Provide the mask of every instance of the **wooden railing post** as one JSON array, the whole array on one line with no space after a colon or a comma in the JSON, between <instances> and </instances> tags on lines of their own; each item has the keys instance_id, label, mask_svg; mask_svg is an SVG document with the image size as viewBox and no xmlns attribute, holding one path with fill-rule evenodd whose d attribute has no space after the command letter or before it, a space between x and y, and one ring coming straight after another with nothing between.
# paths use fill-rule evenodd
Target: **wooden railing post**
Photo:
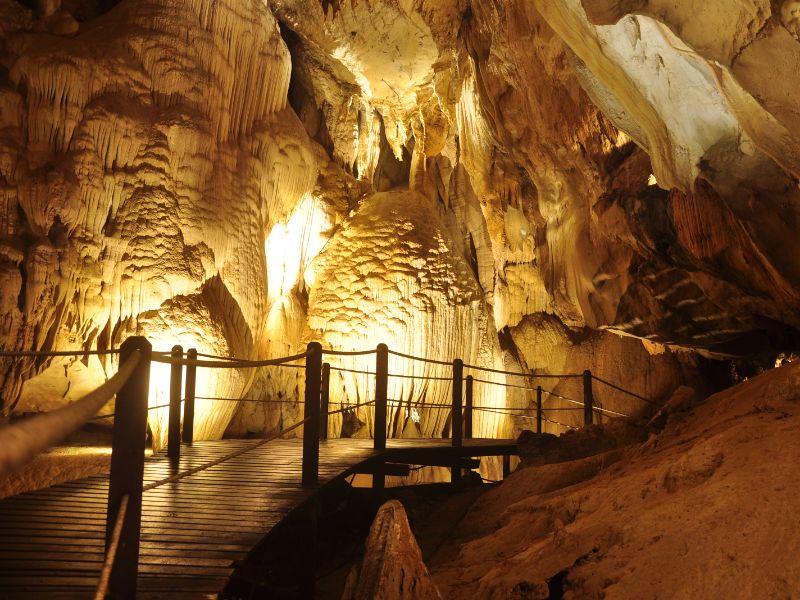
<instances>
[{"instance_id":1,"label":"wooden railing post","mask_svg":"<svg viewBox=\"0 0 800 600\"><path fill-rule=\"evenodd\" d=\"M462 417L463 387L463 361L460 359L453 359L452 384L452 446L457 447L461 447L463 438Z\"/></svg>"},{"instance_id":2,"label":"wooden railing post","mask_svg":"<svg viewBox=\"0 0 800 600\"><path fill-rule=\"evenodd\" d=\"M463 392L463 361L460 359L453 359L452 386L451 426L452 440L452 446L460 448L463 444L462 410ZM451 469L451 482L455 484L461 480L461 466L453 466Z\"/></svg>"},{"instance_id":3,"label":"wooden railing post","mask_svg":"<svg viewBox=\"0 0 800 600\"><path fill-rule=\"evenodd\" d=\"M375 401L374 450L385 450L386 446L387 410L388 368L388 347L385 343L377 345L376 360Z\"/></svg>"},{"instance_id":4,"label":"wooden railing post","mask_svg":"<svg viewBox=\"0 0 800 600\"><path fill-rule=\"evenodd\" d=\"M592 378L592 374L590 370L585 370L583 374L584 402L584 426L591 425L593 422L593 401Z\"/></svg>"},{"instance_id":5,"label":"wooden railing post","mask_svg":"<svg viewBox=\"0 0 800 600\"><path fill-rule=\"evenodd\" d=\"M536 427L536 433L542 433L542 389L540 385L536 389L537 396L536 400L537 404Z\"/></svg>"},{"instance_id":6,"label":"wooden railing post","mask_svg":"<svg viewBox=\"0 0 800 600\"><path fill-rule=\"evenodd\" d=\"M114 599L134 600L136 596L141 519L142 491L147 424L149 382L152 346L144 337L135 336L125 340L120 348L120 365L137 350L140 354L140 359L134 371L116 396L114 427L112 435L112 450L106 526L106 549L108 549L122 498L128 495L128 505L124 518L116 556L109 582L109 594Z\"/></svg>"},{"instance_id":7,"label":"wooden railing post","mask_svg":"<svg viewBox=\"0 0 800 600\"><path fill-rule=\"evenodd\" d=\"M322 346L317 342L310 342L307 347L307 352L305 374L305 395L304 416L307 420L303 428L302 486L314 486L318 483L319 460L319 443L321 378L322 358Z\"/></svg>"},{"instance_id":8,"label":"wooden railing post","mask_svg":"<svg viewBox=\"0 0 800 600\"><path fill-rule=\"evenodd\" d=\"M465 393L464 429L464 439L472 439L473 435L473 377L469 374L466 378Z\"/></svg>"},{"instance_id":9,"label":"wooden railing post","mask_svg":"<svg viewBox=\"0 0 800 600\"><path fill-rule=\"evenodd\" d=\"M181 427L181 402L183 370L183 365L172 363L170 370L170 394L169 411L168 434L168 448L167 453L169 458L176 462L180 457ZM175 361L179 361L183 359L183 349L181 345L176 345L172 347L171 358Z\"/></svg>"},{"instance_id":10,"label":"wooden railing post","mask_svg":"<svg viewBox=\"0 0 800 600\"><path fill-rule=\"evenodd\" d=\"M196 389L196 365L186 365L184 409L182 439L184 443L193 444L193 432ZM188 360L193 361L197 361L197 350L193 348L188 350L186 355Z\"/></svg>"},{"instance_id":11,"label":"wooden railing post","mask_svg":"<svg viewBox=\"0 0 800 600\"><path fill-rule=\"evenodd\" d=\"M329 405L330 377L330 364L326 362L322 366L321 381L320 414L319 438L322 442L328 439Z\"/></svg>"}]
</instances>

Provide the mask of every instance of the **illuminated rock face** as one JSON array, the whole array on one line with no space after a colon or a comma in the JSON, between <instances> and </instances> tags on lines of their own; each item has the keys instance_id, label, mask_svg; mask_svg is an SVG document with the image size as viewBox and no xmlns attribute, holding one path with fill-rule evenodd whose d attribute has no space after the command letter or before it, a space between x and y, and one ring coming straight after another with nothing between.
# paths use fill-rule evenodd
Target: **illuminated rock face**
<instances>
[{"instance_id":1,"label":"illuminated rock face","mask_svg":"<svg viewBox=\"0 0 800 600\"><path fill-rule=\"evenodd\" d=\"M395 191L372 194L363 200L338 234L333 237L307 273L311 279L308 321L310 337L321 341L324 347L357 351L384 342L392 351L448 362L457 356L468 363L491 367L502 366L496 334L474 274L445 228L442 217L447 212L433 200L414 192ZM390 433L433 437L446 430L450 400L450 381L422 379L448 377L452 372L449 366L422 363L391 356L389 363L389 372L401 377L390 377L388 395L395 405L389 412ZM331 401L355 404L372 398L375 378L333 369L331 389ZM332 366L375 372L375 357L352 359L331 357ZM478 418L475 431L495 436L498 418ZM358 420L369 425L372 408L362 408L357 413ZM342 419L338 417L330 424L334 434L341 434ZM421 403L442 405L443 409L417 405Z\"/></svg>"},{"instance_id":2,"label":"illuminated rock face","mask_svg":"<svg viewBox=\"0 0 800 600\"><path fill-rule=\"evenodd\" d=\"M68 38L35 31L43 26L15 2L4 1L2 10L18 19L3 20L4 64L0 145L3 212L2 268L3 346L17 348L108 348L134 332L147 335L157 349L168 350L175 342L204 351L247 356L260 353L266 341L263 317L267 304L264 241L271 224L285 217L317 178L316 162L297 117L285 107L290 70L289 55L270 12L259 3L222 2L211 8L204 2L124 2ZM201 406L200 437L221 435L236 405ZM242 377L206 378L204 395L236 396L243 391ZM3 389L13 399L30 364L19 361L3 373ZM151 405L164 398L166 369L154 370ZM151 412L151 425L158 440L161 419Z\"/></svg>"},{"instance_id":3,"label":"illuminated rock face","mask_svg":"<svg viewBox=\"0 0 800 600\"><path fill-rule=\"evenodd\" d=\"M145 333L161 351L177 342L204 351L248 357L278 356L301 351L311 339L348 350L385 342L393 349L447 361L455 357L493 368L580 372L587 367L656 398L693 379L695 360L664 345L740 354L795 344L800 323L798 232L799 225L798 2L677 3L658 0L324 1L311 0L121 1L103 15L73 3L45 2L36 14L14 0L0 0L0 215L0 344L8 349L109 348L131 333ZM203 437L273 430L302 414L300 370L266 370L200 377L202 396L286 398L284 406L202 402L197 431ZM8 410L41 410L73 397L117 366L94 357L84 363L3 363L0 379ZM392 357L390 398L401 403L389 419L396 435L439 435L449 430L447 411L420 405L449 403L447 384L408 376L447 376L447 367L414 367ZM332 400L353 405L372 397L370 377L335 371ZM478 402L501 407L530 407L532 393L512 388L477 389ZM369 408L331 422L331 434L368 435L373 427ZM523 424L485 414L478 426L481 435L510 435ZM152 404L164 402L167 370L154 370ZM344 368L375 370L371 358L338 362ZM164 411L150 419L156 439L162 438ZM578 395L566 381L554 385L566 395ZM620 396L606 400L632 411Z\"/></svg>"}]
</instances>

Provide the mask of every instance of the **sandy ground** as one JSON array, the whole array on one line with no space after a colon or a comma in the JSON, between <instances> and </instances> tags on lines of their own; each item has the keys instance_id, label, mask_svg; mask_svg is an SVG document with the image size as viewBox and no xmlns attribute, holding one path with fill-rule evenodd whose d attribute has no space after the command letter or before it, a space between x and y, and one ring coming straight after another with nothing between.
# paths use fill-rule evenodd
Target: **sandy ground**
<instances>
[{"instance_id":1,"label":"sandy ground","mask_svg":"<svg viewBox=\"0 0 800 600\"><path fill-rule=\"evenodd\" d=\"M64 445L50 449L36 457L29 463L0 480L0 498L14 495L24 492L48 487L58 483L107 472L110 467L111 448L110 443L110 431L97 428L81 431L65 441Z\"/></svg>"},{"instance_id":2,"label":"sandy ground","mask_svg":"<svg viewBox=\"0 0 800 600\"><path fill-rule=\"evenodd\" d=\"M800 416L800 360L698 402L677 409L644 441L569 462L523 467L477 501L457 527L453 537L427 562L445 598L518 599L538 598L609 599L800 599Z\"/></svg>"}]
</instances>

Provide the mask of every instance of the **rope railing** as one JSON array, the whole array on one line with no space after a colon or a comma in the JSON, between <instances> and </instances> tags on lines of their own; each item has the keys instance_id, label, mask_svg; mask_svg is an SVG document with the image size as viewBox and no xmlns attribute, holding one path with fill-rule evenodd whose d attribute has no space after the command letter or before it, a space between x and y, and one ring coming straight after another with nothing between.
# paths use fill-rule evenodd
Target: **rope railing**
<instances>
[{"instance_id":1,"label":"rope railing","mask_svg":"<svg viewBox=\"0 0 800 600\"><path fill-rule=\"evenodd\" d=\"M196 396L195 400L230 402L241 402L259 404L296 404L301 401L298 399L262 399L246 398L224 397L212 397Z\"/></svg>"},{"instance_id":2,"label":"rope railing","mask_svg":"<svg viewBox=\"0 0 800 600\"><path fill-rule=\"evenodd\" d=\"M514 384L498 382L494 382L477 378L473 378L474 382L492 385L498 385L503 387L519 389L527 391L535 392L540 388L529 386L525 386ZM595 412L623 418L632 418L631 415L608 409L599 406L593 402L592 408ZM551 397L557 398L567 402L572 403L580 407L584 407L585 403L573 399L551 391L541 389L541 392ZM566 409L542 409L545 410L568 410ZM582 410L578 408L570 410Z\"/></svg>"},{"instance_id":3,"label":"rope railing","mask_svg":"<svg viewBox=\"0 0 800 600\"><path fill-rule=\"evenodd\" d=\"M124 522L126 516L129 503L129 495L124 495L121 500L111 536L105 555L104 561L99 580L95 593L94 600L105 600L107 594L111 573L113 568L119 545Z\"/></svg>"},{"instance_id":4,"label":"rope railing","mask_svg":"<svg viewBox=\"0 0 800 600\"><path fill-rule=\"evenodd\" d=\"M516 376L530 378L557 378L561 379L572 378L578 378L584 376L581 374L540 374L502 370L474 365L468 364L464 364L464 369L467 369L504 375L509 376Z\"/></svg>"},{"instance_id":5,"label":"rope railing","mask_svg":"<svg viewBox=\"0 0 800 600\"><path fill-rule=\"evenodd\" d=\"M151 483L142 487L142 492L147 492L163 485L176 482L180 480L223 463L260 447L271 441L275 440L307 423L311 417L302 420L281 431L260 440L249 446L237 450L217 459L208 462L203 464Z\"/></svg>"},{"instance_id":6,"label":"rope railing","mask_svg":"<svg viewBox=\"0 0 800 600\"><path fill-rule=\"evenodd\" d=\"M247 447L236 450L222 457L207 462L203 464L151 483L143 486L142 491L146 492L169 483L173 483L190 476L217 466L225 462L258 448L295 430L309 422L312 417L307 417L282 430L264 438ZM328 411L325 415L331 415L374 404L374 400L368 402L350 405L338 410Z\"/></svg>"},{"instance_id":7,"label":"rope railing","mask_svg":"<svg viewBox=\"0 0 800 600\"><path fill-rule=\"evenodd\" d=\"M328 349L323 349L322 352L323 356L325 355L338 356L362 356L374 354L377 352L377 349L373 349L354 351L347 351Z\"/></svg>"},{"instance_id":8,"label":"rope railing","mask_svg":"<svg viewBox=\"0 0 800 600\"><path fill-rule=\"evenodd\" d=\"M316 341L309 344L306 351L295 355L263 360L248 360L202 353L176 346L169 352L154 352L145 338L136 337L127 339L119 350L3 353L0 356L84 356L92 354L121 354L119 371L95 391L67 407L30 418L0 430L0 476L90 421L114 418L107 520L107 548L96 597L134 598L136 589L142 494L162 486L174 483L243 455L303 426L302 486L316 485L319 477L319 441L327 439L328 417L368 406L374 406L373 430L375 451L385 450L389 407L392 411L418 409L450 412L452 446L457 447L472 436L472 414L477 411L536 422L536 430L542 432L542 422L573 430L578 427L550 417L556 412L584 411L584 425L591 425L593 413L626 418L624 413L604 408L595 401L591 385L594 380L653 405L650 400L593 375L589 370L581 374L540 374L497 369L463 363L459 358L449 361L420 357L391 350L383 343L371 350L325 350ZM178 470L181 442L192 444L195 400L268 404L304 404L304 418L280 431L207 462L148 483L142 481L148 411L169 408L167 455ZM262 367L282 367L305 370L304 398L244 398L196 396L196 369L245 369ZM387 391L388 379L447 382L452 402L448 403L390 399ZM477 383L536 392L535 416L526 415L532 408L473 404L473 386ZM375 377L373 400L353 404L329 399L331 371ZM170 403L148 407L150 361L170 365ZM583 402L529 384L536 379L574 379L583 377ZM451 373L429 375L389 371L389 355L425 364L446 367ZM375 354L375 369L333 364L322 363L323 356L346 357L368 356ZM463 369L525 379L516 383L466 376ZM114 413L96 414L116 394L117 401ZM574 405L564 406L542 405L542 395ZM373 487L383 487L383 475L374 474ZM455 482L461 474L461 466L450 469Z\"/></svg>"},{"instance_id":9,"label":"rope railing","mask_svg":"<svg viewBox=\"0 0 800 600\"><path fill-rule=\"evenodd\" d=\"M595 375L592 375L593 379L616 390L620 392L636 398L648 404L653 405L657 405L657 403L640 395L625 389Z\"/></svg>"},{"instance_id":10,"label":"rope railing","mask_svg":"<svg viewBox=\"0 0 800 600\"><path fill-rule=\"evenodd\" d=\"M354 374L361 374L365 375L374 376L376 372L365 370L353 369L331 365L330 368L332 371L343 372Z\"/></svg>"},{"instance_id":11,"label":"rope railing","mask_svg":"<svg viewBox=\"0 0 800 600\"><path fill-rule=\"evenodd\" d=\"M121 353L119 349L108 349L104 350L86 350L64 351L0 351L0 358L31 357L40 357L44 358L55 357L72 357L96 355L112 355Z\"/></svg>"},{"instance_id":12,"label":"rope railing","mask_svg":"<svg viewBox=\"0 0 800 600\"><path fill-rule=\"evenodd\" d=\"M309 353L305 352L291 356L273 359L253 361L254 360L235 360L219 361L207 360L203 361L183 358L177 358L160 353L154 353L152 360L159 363L168 364L178 366L188 366L206 368L231 369L236 368L255 368L269 366L281 366L287 363L307 357Z\"/></svg>"},{"instance_id":13,"label":"rope railing","mask_svg":"<svg viewBox=\"0 0 800 600\"><path fill-rule=\"evenodd\" d=\"M405 379L409 379L427 381L445 381L452 382L452 377L428 376L423 375L407 374L395 374L389 373L387 376L390 378Z\"/></svg>"},{"instance_id":14,"label":"rope railing","mask_svg":"<svg viewBox=\"0 0 800 600\"><path fill-rule=\"evenodd\" d=\"M93 421L105 419L115 417L117 413L110 413L106 414L98 415L88 420ZM148 406L147 410L150 411L158 409L167 408L171 405L168 404L161 404L163 405Z\"/></svg>"},{"instance_id":15,"label":"rope railing","mask_svg":"<svg viewBox=\"0 0 800 600\"><path fill-rule=\"evenodd\" d=\"M567 428L572 429L577 429L577 427L563 423L545 417L541 417L543 421L547 422ZM474 410L476 410L498 414L507 414L500 411L485 407L474 407ZM536 419L537 417L520 416L516 415L510 415L518 418L527 419Z\"/></svg>"},{"instance_id":16,"label":"rope railing","mask_svg":"<svg viewBox=\"0 0 800 600\"><path fill-rule=\"evenodd\" d=\"M432 359L424 357L419 357L412 355L407 354L397 351L389 349L388 353L392 355L420 362L431 364L441 365L446 366L452 366L452 360L451 362L436 359Z\"/></svg>"},{"instance_id":17,"label":"rope railing","mask_svg":"<svg viewBox=\"0 0 800 600\"><path fill-rule=\"evenodd\" d=\"M78 400L64 407L28 418L0 429L0 477L21 466L46 449L56 444L76 431L91 419L123 386L134 371L140 360L140 354L135 352L119 368L116 374L92 392Z\"/></svg>"},{"instance_id":18,"label":"rope railing","mask_svg":"<svg viewBox=\"0 0 800 600\"><path fill-rule=\"evenodd\" d=\"M330 403L337 405L343 405L342 408L335 410L326 412L326 416L347 412L359 408L366 406L375 405L375 400L367 402L354 404L349 404L337 402Z\"/></svg>"}]
</instances>

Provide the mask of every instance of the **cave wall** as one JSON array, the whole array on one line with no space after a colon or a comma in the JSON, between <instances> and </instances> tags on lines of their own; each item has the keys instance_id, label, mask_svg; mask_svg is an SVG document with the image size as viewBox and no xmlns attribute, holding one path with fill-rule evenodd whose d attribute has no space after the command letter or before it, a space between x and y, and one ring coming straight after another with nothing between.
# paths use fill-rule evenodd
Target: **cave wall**
<instances>
[{"instance_id":1,"label":"cave wall","mask_svg":"<svg viewBox=\"0 0 800 600\"><path fill-rule=\"evenodd\" d=\"M402 2L289 0L235 1L122 0L106 12L79 12L69 3L44 3L35 11L13 0L0 0L0 215L0 347L6 349L109 348L131 333L145 333L161 351L176 342L208 352L249 357L278 356L299 351L312 339L350 350L386 341L395 350L447 360L457 354L476 365L551 373L589 369L658 400L685 383L702 386L694 353L737 355L790 347L798 342L798 241L797 22L794 2L705 3L700 7L663 2L406 0ZM303 409L301 371L265 369L199 381L208 396L288 399L283 406L204 401L200 409L200 437L263 432L294 421ZM91 358L84 361L3 361L0 375L5 413L42 410L76 397L115 369L113 361ZM437 436L448 429L446 410L413 407L415 403L448 404L447 385L408 378L442 373L393 359L389 369L407 377L391 382L393 434ZM331 400L357 405L372 394L368 376L336 372ZM533 394L513 388L478 389L479 404L528 408ZM372 412L361 408L331 421L331 435L369 435ZM477 427L485 435L510 435L524 424L486 413ZM166 369L154 370L152 404L166 394ZM607 390L604 405L635 413L628 400ZM164 414L151 415L154 438L162 438ZM551 388L565 396L579 394L566 379ZM338 365L358 371L373 368L367 359Z\"/></svg>"},{"instance_id":2,"label":"cave wall","mask_svg":"<svg viewBox=\"0 0 800 600\"><path fill-rule=\"evenodd\" d=\"M207 352L245 356L260 355L267 340L264 319L267 307L264 239L271 225L283 219L317 179L316 161L300 122L286 104L291 61L275 20L261 3L122 2L105 15L81 24L78 31L64 36L50 31L48 18L39 18L15 2L3 2L3 12L17 17L3 20L2 153L4 348L112 348L129 334L144 333L159 351L178 343ZM37 409L39 393L35 384L20 394L21 382L42 366L28 361L6 362L1 376L3 395L18 412ZM200 436L220 435L236 405L200 403L199 410ZM236 396L247 385L241 374L210 378L200 376L207 396ZM43 376L64 380L64 371L113 372L115 364L91 358L86 365L64 361L51 364ZM151 378L151 404L163 404L167 367L157 366ZM158 439L165 412L151 413L150 423Z\"/></svg>"}]
</instances>

